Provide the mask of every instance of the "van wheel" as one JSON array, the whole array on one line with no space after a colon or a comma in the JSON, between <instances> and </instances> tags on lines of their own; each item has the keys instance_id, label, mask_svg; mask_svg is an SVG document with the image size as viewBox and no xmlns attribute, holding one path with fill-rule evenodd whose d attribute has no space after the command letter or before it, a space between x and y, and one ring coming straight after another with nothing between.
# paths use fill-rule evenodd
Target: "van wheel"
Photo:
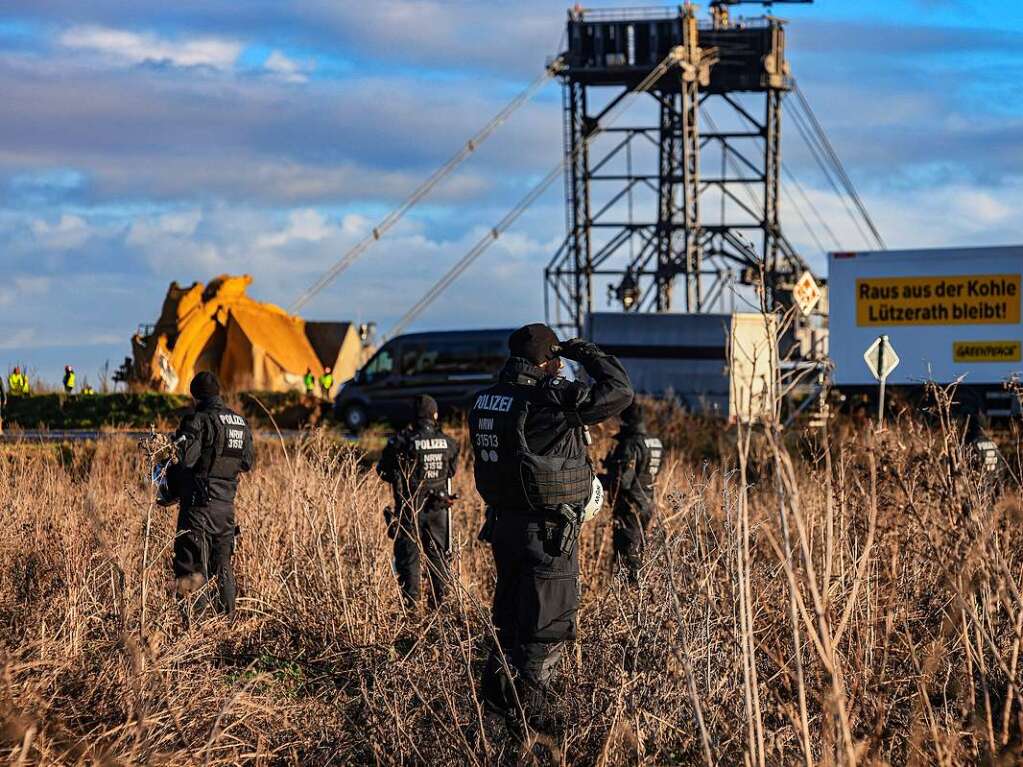
<instances>
[{"instance_id":1,"label":"van wheel","mask_svg":"<svg viewBox=\"0 0 1023 767\"><path fill-rule=\"evenodd\" d=\"M368 415L365 408L359 404L353 404L346 407L343 413L343 421L346 427L353 433L357 433L363 430L367 425L368 419Z\"/></svg>"}]
</instances>

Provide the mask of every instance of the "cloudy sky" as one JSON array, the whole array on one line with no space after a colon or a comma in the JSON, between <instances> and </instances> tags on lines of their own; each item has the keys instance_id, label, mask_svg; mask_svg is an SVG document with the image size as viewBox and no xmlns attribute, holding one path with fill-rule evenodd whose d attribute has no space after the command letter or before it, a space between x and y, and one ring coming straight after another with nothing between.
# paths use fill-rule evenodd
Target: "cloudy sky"
<instances>
[{"instance_id":1,"label":"cloudy sky","mask_svg":"<svg viewBox=\"0 0 1023 767\"><path fill-rule=\"evenodd\" d=\"M288 305L373 224L535 76L561 40L567 2L524 0L508 3L431 0L248 0L244 3L134 0L6 0L0 21L0 247L0 368L20 363L53 382L67 361L91 378L106 360L117 366L137 325L154 321L168 282L205 281L218 273L251 273L254 297ZM1023 3L1011 0L820 0L813 6L777 7L790 21L789 51L794 70L890 247L1018 243L1023 234ZM421 207L306 308L309 318L375 320L385 330L561 156L561 91L550 84ZM542 318L542 268L565 234L561 186L557 184L417 322L419 328L505 325ZM789 166L845 248L865 245L813 163L786 133ZM789 211L783 218L790 237L816 266L823 263L821 251Z\"/></svg>"}]
</instances>

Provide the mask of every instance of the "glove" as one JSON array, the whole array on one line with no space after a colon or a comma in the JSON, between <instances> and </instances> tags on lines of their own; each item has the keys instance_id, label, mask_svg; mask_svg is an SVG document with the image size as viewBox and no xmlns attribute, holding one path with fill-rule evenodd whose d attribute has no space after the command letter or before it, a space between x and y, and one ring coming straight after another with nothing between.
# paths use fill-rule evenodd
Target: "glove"
<instances>
[{"instance_id":1,"label":"glove","mask_svg":"<svg viewBox=\"0 0 1023 767\"><path fill-rule=\"evenodd\" d=\"M569 360L580 362L587 358L591 358L599 356L603 354L597 345L584 339L578 338L574 338L565 342L558 347L558 355Z\"/></svg>"}]
</instances>

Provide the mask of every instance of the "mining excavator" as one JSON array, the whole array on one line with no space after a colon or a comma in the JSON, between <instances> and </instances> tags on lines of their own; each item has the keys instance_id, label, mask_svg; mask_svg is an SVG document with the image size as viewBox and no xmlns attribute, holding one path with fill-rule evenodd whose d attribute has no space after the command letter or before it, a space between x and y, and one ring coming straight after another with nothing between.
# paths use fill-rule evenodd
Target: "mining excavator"
<instances>
[{"instance_id":1,"label":"mining excavator","mask_svg":"<svg viewBox=\"0 0 1023 767\"><path fill-rule=\"evenodd\" d=\"M117 377L131 387L186 394L192 377L201 370L216 372L226 390L302 391L304 374L310 369L318 380L328 365L333 371L334 388L351 377L372 351L372 326L343 322L311 322L290 314L274 304L256 301L245 294L253 277L222 275L205 284L196 282L188 286L170 284L156 325L140 327L132 338L133 358L127 358Z\"/></svg>"}]
</instances>

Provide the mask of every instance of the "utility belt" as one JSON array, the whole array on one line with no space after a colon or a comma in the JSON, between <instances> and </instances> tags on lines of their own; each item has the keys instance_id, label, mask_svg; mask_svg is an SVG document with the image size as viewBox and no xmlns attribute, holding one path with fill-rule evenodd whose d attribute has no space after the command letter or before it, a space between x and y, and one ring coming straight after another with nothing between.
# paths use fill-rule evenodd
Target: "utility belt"
<instances>
[{"instance_id":1,"label":"utility belt","mask_svg":"<svg viewBox=\"0 0 1023 767\"><path fill-rule=\"evenodd\" d=\"M557 542L562 555L568 556L575 547L583 520L583 511L579 508L565 503L555 508L541 511L500 510L487 506L484 523L477 537L478 541L492 543L495 528L499 517L506 514L528 522L535 522L541 524L545 540Z\"/></svg>"},{"instance_id":2,"label":"utility belt","mask_svg":"<svg viewBox=\"0 0 1023 767\"><path fill-rule=\"evenodd\" d=\"M519 509L515 508L501 509L496 509L492 507L487 507L487 511L493 511L496 516L504 516L513 517L528 522L546 522L559 521L565 517L558 509L565 508L573 508L566 505L540 509Z\"/></svg>"}]
</instances>

